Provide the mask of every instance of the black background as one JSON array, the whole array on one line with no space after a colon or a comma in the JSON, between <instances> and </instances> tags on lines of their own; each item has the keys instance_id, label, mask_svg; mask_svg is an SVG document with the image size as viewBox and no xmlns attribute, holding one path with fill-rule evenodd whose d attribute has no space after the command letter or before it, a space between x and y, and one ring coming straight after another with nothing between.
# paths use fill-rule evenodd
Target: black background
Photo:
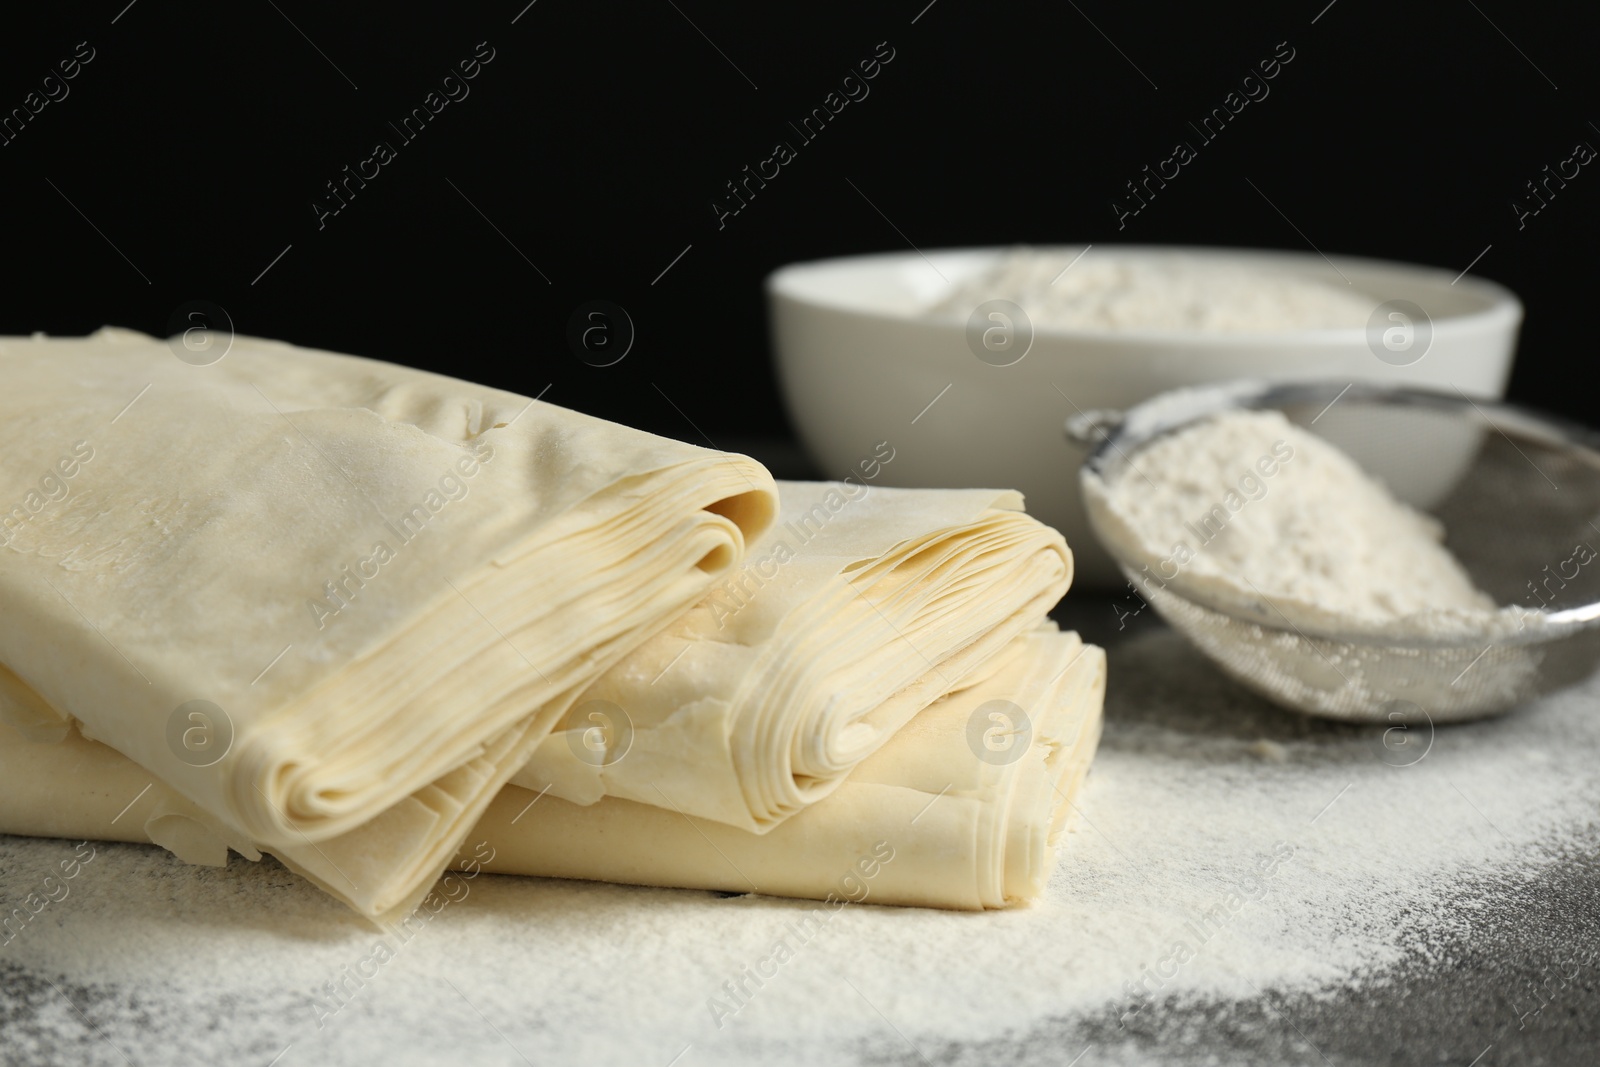
<instances>
[{"instance_id":1,"label":"black background","mask_svg":"<svg viewBox=\"0 0 1600 1067\"><path fill-rule=\"evenodd\" d=\"M197 297L225 307L239 332L410 363L527 393L683 439L740 439L789 435L767 346L762 277L784 262L852 252L1019 242L1176 243L1321 249L1463 269L1485 250L1474 271L1511 286L1528 309L1511 396L1595 424L1590 366L1600 168L1587 167L1520 229L1511 201L1581 141L1600 146L1594 98L1594 17L1576 10L1480 0L1394 5L1365 0L1251 5L936 3L748 5L691 0L580 4L565 0L404 7L260 0L224 5L115 0L8 17L0 44L0 113L9 112L84 40L96 56L0 153L6 251L0 333L83 334L109 322L163 335L174 309ZM1269 88L1121 231L1110 203L1145 164L1153 165L1282 41L1295 53ZM710 203L746 164L753 166L883 41L895 56L854 102L721 229ZM638 332L631 354L611 368L584 365L564 339L574 308L599 297L625 306ZM391 128L483 41L495 56L413 143L402 144ZM399 156L320 229L312 201L384 139Z\"/></svg>"}]
</instances>

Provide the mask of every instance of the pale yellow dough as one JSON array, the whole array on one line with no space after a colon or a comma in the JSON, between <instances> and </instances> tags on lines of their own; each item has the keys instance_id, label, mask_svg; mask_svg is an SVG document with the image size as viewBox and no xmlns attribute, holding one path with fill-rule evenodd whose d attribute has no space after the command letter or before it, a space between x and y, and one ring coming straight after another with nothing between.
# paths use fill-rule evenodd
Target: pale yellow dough
<instances>
[{"instance_id":1,"label":"pale yellow dough","mask_svg":"<svg viewBox=\"0 0 1600 1067\"><path fill-rule=\"evenodd\" d=\"M467 840L460 866L506 873L970 910L1025 904L1042 893L1058 842L1099 740L1105 681L1105 653L1070 634L1042 628L1017 639L997 670L973 686L933 703L859 766L837 790L763 835L612 797L585 807L509 785L499 793ZM156 841L192 862L222 863L226 851L183 798L159 783L147 791L148 773L108 748L74 734L58 745L38 746L0 725L0 832L97 840ZM1004 752L1005 739L1018 738L1016 752Z\"/></svg>"},{"instance_id":2,"label":"pale yellow dough","mask_svg":"<svg viewBox=\"0 0 1600 1067\"><path fill-rule=\"evenodd\" d=\"M593 683L513 782L582 805L610 795L764 833L838 788L846 775L927 705L1001 667L996 654L1017 636L1038 627L1071 583L1072 556L1060 534L1023 513L1021 495L1011 491L884 488L862 483L780 482L780 520L751 547L747 561L696 606Z\"/></svg>"},{"instance_id":3,"label":"pale yellow dough","mask_svg":"<svg viewBox=\"0 0 1600 1067\"><path fill-rule=\"evenodd\" d=\"M521 396L395 365L241 337L219 363L196 367L178 359L165 341L111 328L84 339L0 339L0 712L43 741L71 719L173 790L221 840L267 849L367 915L380 916L420 900L503 783L593 679L702 597L770 523L777 505L771 477L754 461L656 437ZM214 703L233 735L225 756L205 767L183 750L181 705Z\"/></svg>"}]
</instances>

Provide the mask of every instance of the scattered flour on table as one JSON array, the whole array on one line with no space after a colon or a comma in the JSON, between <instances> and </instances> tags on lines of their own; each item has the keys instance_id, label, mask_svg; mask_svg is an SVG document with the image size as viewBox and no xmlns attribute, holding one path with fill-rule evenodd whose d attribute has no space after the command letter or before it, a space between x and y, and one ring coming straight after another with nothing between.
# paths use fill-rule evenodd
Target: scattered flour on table
<instances>
[{"instance_id":1,"label":"scattered flour on table","mask_svg":"<svg viewBox=\"0 0 1600 1067\"><path fill-rule=\"evenodd\" d=\"M1098 331L1141 330L1246 333L1287 330L1364 327L1378 302L1366 294L1307 275L1218 262L1211 258L1173 253L1089 252L1076 261L1077 251L1039 251L1022 247L1006 254L988 270L963 281L928 310L930 315L966 317L981 301L1006 298L1023 308L1034 325Z\"/></svg>"},{"instance_id":2,"label":"scattered flour on table","mask_svg":"<svg viewBox=\"0 0 1600 1067\"><path fill-rule=\"evenodd\" d=\"M1535 613L1495 606L1442 543L1444 531L1439 521L1402 503L1343 452L1275 411L1235 411L1216 415L1151 441L1132 456L1132 466L1110 484L1091 483L1085 500L1122 556L1143 562L1142 578L1220 607L1247 611L1264 600L1296 625L1323 631L1424 636L1520 627Z\"/></svg>"},{"instance_id":3,"label":"scattered flour on table","mask_svg":"<svg viewBox=\"0 0 1600 1067\"><path fill-rule=\"evenodd\" d=\"M1164 1005L1377 985L1399 960L1439 953L1472 925L1474 885L1555 863L1561 849L1596 849L1600 687L1594 680L1497 720L1443 728L1400 753L1376 743L1380 732L1288 715L1241 691L1171 631L1159 630L1112 648L1105 737L1045 900L1033 908L977 915L851 905L827 918L719 1029L707 1006L820 904L483 875L362 984L344 1010L320 1023L311 1000L370 955L378 932L270 861L211 870L183 866L153 847L103 845L70 889L0 950L0 1017L14 1062L120 1062L78 1011L135 1063L247 1062L294 1064L559 1063L697 1065L750 1062L779 1065L894 1057L917 1063L957 1044L1026 1033L1058 1033L1066 1019L1111 1029L1126 1012L1160 1014ZM0 838L0 901L11 908L73 851L69 842Z\"/></svg>"}]
</instances>

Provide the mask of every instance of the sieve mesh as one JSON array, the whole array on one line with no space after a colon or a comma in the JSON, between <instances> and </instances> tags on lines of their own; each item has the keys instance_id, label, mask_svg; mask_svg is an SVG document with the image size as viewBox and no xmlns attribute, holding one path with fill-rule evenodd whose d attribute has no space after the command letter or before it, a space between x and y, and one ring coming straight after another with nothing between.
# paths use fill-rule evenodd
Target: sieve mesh
<instances>
[{"instance_id":1,"label":"sieve mesh","mask_svg":"<svg viewBox=\"0 0 1600 1067\"><path fill-rule=\"evenodd\" d=\"M1265 601L1248 617L1183 595L1176 582L1163 586L1148 580L1134 560L1118 558L1125 576L1159 613L1237 681L1283 707L1358 721L1459 720L1495 713L1586 677L1600 661L1600 440L1591 433L1510 406L1417 390L1339 383L1266 384L1236 382L1165 394L1115 419L1094 413L1069 424L1069 435L1099 439L1080 476L1112 484L1138 464L1138 451L1157 438L1210 415L1233 409L1272 409L1343 450L1403 500L1438 517L1446 528L1446 543L1478 585L1503 606L1516 606L1527 613L1520 622L1502 615L1478 633L1390 640L1298 629ZM1115 540L1101 536L1109 551L1117 555Z\"/></svg>"}]
</instances>

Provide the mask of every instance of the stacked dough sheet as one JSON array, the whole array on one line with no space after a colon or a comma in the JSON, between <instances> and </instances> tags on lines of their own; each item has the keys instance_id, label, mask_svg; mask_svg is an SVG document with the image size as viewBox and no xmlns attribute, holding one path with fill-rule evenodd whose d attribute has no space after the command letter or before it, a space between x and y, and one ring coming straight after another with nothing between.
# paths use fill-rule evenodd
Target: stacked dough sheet
<instances>
[{"instance_id":1,"label":"stacked dough sheet","mask_svg":"<svg viewBox=\"0 0 1600 1067\"><path fill-rule=\"evenodd\" d=\"M1035 897L1098 736L1104 655L1044 621L1071 578L1071 557L1059 535L1025 516L1015 493L886 489L862 483L777 483L753 460L665 440L509 393L383 363L240 338L221 362L197 368L151 337L108 329L86 339L0 341L0 450L0 604L0 832L154 842L197 864L268 852L363 913L381 919L413 907L466 844L487 870L818 897L872 867L871 900L965 908L998 907Z\"/></svg>"}]
</instances>

